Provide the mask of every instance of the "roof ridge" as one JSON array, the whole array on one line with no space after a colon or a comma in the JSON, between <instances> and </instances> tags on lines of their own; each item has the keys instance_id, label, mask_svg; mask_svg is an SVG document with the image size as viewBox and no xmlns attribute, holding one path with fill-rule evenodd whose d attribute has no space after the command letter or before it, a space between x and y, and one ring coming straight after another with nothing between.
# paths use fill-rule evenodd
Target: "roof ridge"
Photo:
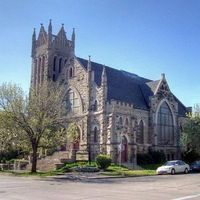
<instances>
[{"instance_id":1,"label":"roof ridge","mask_svg":"<svg viewBox=\"0 0 200 200\"><path fill-rule=\"evenodd\" d=\"M105 66L105 68L109 68L113 70L115 70L119 72L120 72L126 76L128 76L128 74L130 78L134 78L131 76L129 75L132 75L136 77L136 78L140 78L145 79L145 80L150 82L154 80L151 80L138 75L132 72L126 71L121 69L117 69L113 67L108 66L104 64L98 63L91 60L91 64L92 63L102 66L102 67ZM83 58L78 57L76 58L81 59L87 61L89 60Z\"/></svg>"}]
</instances>

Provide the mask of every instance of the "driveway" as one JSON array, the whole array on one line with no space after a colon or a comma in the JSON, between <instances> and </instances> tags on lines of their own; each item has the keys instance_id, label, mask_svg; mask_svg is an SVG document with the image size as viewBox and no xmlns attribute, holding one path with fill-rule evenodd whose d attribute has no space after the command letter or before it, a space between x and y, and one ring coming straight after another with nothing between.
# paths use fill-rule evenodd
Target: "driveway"
<instances>
[{"instance_id":1,"label":"driveway","mask_svg":"<svg viewBox=\"0 0 200 200\"><path fill-rule=\"evenodd\" d=\"M183 174L179 175L168 175L145 177L122 178L85 180L79 181L71 181L64 179L48 179L44 178L42 179L8 176L0 175L0 200L127 200L131 199L138 200L183 200L187 199L196 200L200 200L200 174L190 174L186 175Z\"/></svg>"}]
</instances>

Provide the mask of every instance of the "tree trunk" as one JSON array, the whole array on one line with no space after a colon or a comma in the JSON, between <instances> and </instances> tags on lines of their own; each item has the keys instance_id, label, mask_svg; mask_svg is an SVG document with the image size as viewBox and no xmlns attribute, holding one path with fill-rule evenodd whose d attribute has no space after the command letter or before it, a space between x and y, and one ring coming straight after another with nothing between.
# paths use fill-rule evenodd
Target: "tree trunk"
<instances>
[{"instance_id":1,"label":"tree trunk","mask_svg":"<svg viewBox=\"0 0 200 200\"><path fill-rule=\"evenodd\" d=\"M37 146L36 142L32 142L32 152L33 150L32 157L32 165L31 172L33 173L37 172L37 152L38 144Z\"/></svg>"}]
</instances>

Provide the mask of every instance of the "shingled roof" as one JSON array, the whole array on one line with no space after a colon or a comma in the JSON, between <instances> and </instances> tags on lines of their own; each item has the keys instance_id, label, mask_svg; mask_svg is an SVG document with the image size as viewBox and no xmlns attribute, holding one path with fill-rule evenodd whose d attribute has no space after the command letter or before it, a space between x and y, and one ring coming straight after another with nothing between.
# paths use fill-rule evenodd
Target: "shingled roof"
<instances>
[{"instance_id":1,"label":"shingled roof","mask_svg":"<svg viewBox=\"0 0 200 200\"><path fill-rule=\"evenodd\" d=\"M133 104L134 107L142 109L149 110L149 97L154 95L154 93L160 81L160 80L153 81L139 76L138 75L121 70L119 70L106 66L105 65L105 69L107 77L107 81L108 91L107 95L108 101L111 100L115 100L127 103ZM103 69L103 65L93 62L91 62L91 68L93 72L94 70L94 79L95 83L99 86L101 85L101 77ZM186 107L175 97L179 105L178 106L179 114L181 115L185 115L186 111ZM84 68L87 69L88 60L83 59L81 58L77 58Z\"/></svg>"}]
</instances>

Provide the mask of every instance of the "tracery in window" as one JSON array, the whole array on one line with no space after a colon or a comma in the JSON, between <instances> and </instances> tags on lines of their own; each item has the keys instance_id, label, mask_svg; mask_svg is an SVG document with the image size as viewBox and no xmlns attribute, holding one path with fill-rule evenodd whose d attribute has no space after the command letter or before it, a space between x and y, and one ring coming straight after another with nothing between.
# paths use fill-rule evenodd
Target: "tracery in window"
<instances>
[{"instance_id":1,"label":"tracery in window","mask_svg":"<svg viewBox=\"0 0 200 200\"><path fill-rule=\"evenodd\" d=\"M172 113L167 103L165 102L163 102L158 112L157 123L157 134L158 144L165 145L169 145L174 143L174 129L173 118Z\"/></svg>"},{"instance_id":2,"label":"tracery in window","mask_svg":"<svg viewBox=\"0 0 200 200\"><path fill-rule=\"evenodd\" d=\"M78 96L74 91L70 89L68 92L66 100L66 108L68 112L77 113L81 112L80 111L80 101Z\"/></svg>"},{"instance_id":3,"label":"tracery in window","mask_svg":"<svg viewBox=\"0 0 200 200\"><path fill-rule=\"evenodd\" d=\"M138 126L137 134L136 141L138 144L143 144L144 142L144 124L142 120L141 120Z\"/></svg>"},{"instance_id":4,"label":"tracery in window","mask_svg":"<svg viewBox=\"0 0 200 200\"><path fill-rule=\"evenodd\" d=\"M128 117L127 119L126 117L125 124L126 125L130 124L129 123Z\"/></svg>"},{"instance_id":5,"label":"tracery in window","mask_svg":"<svg viewBox=\"0 0 200 200\"><path fill-rule=\"evenodd\" d=\"M59 61L59 68L58 72L61 73L62 67L62 58L60 58Z\"/></svg>"},{"instance_id":6,"label":"tracery in window","mask_svg":"<svg viewBox=\"0 0 200 200\"><path fill-rule=\"evenodd\" d=\"M72 67L70 67L69 72L69 78L72 78L74 76L74 72Z\"/></svg>"},{"instance_id":7,"label":"tracery in window","mask_svg":"<svg viewBox=\"0 0 200 200\"><path fill-rule=\"evenodd\" d=\"M56 65L57 57L54 57L53 66L53 70L55 73L56 69Z\"/></svg>"},{"instance_id":8,"label":"tracery in window","mask_svg":"<svg viewBox=\"0 0 200 200\"><path fill-rule=\"evenodd\" d=\"M119 124L122 125L123 125L123 120L121 116L119 119Z\"/></svg>"},{"instance_id":9,"label":"tracery in window","mask_svg":"<svg viewBox=\"0 0 200 200\"><path fill-rule=\"evenodd\" d=\"M98 131L97 127L95 127L93 132L94 134L94 142L95 144L98 140Z\"/></svg>"}]
</instances>

